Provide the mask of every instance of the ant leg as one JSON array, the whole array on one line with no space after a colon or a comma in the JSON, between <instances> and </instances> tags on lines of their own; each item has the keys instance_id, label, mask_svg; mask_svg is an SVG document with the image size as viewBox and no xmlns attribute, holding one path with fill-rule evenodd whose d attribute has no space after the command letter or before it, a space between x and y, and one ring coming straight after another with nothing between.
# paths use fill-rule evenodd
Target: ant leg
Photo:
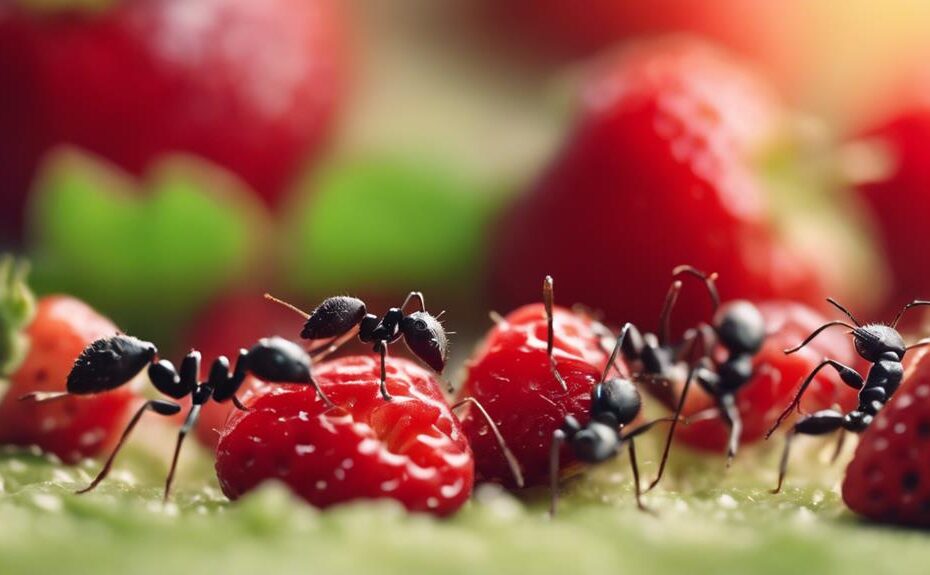
<instances>
[{"instance_id":1,"label":"ant leg","mask_svg":"<svg viewBox=\"0 0 930 575\"><path fill-rule=\"evenodd\" d=\"M191 408L184 423L179 431L175 449L168 475L166 480L163 498L163 502L167 502L169 497L176 470L180 452L184 441L189 432L195 426L200 414L202 404L194 404Z\"/></svg>"},{"instance_id":2,"label":"ant leg","mask_svg":"<svg viewBox=\"0 0 930 575\"><path fill-rule=\"evenodd\" d=\"M786 435L785 445L780 462L778 482L776 488L771 490L771 494L777 494L781 491L787 471L791 444L796 434L815 435L820 435L843 429L844 421L844 414L834 410L823 410L806 417L797 422Z\"/></svg>"},{"instance_id":3,"label":"ant leg","mask_svg":"<svg viewBox=\"0 0 930 575\"><path fill-rule=\"evenodd\" d=\"M389 401L393 399L391 395L388 393L386 385L386 358L387 346L383 342L379 342L376 347L380 355L380 391L384 400Z\"/></svg>"},{"instance_id":4,"label":"ant leg","mask_svg":"<svg viewBox=\"0 0 930 575\"><path fill-rule=\"evenodd\" d=\"M634 484L634 489L637 506L639 510L650 513L654 513L654 511L646 506L642 501L642 493L640 483L640 478L634 440L631 436L628 440L629 442L629 455Z\"/></svg>"},{"instance_id":5,"label":"ant leg","mask_svg":"<svg viewBox=\"0 0 930 575\"><path fill-rule=\"evenodd\" d=\"M551 518L556 515L559 493L559 453L562 445L566 440L566 434L561 428L553 432L552 442L550 448L550 459L549 463L550 479L550 507L549 514Z\"/></svg>"},{"instance_id":6,"label":"ant leg","mask_svg":"<svg viewBox=\"0 0 930 575\"><path fill-rule=\"evenodd\" d=\"M671 313L676 303L681 291L683 283L679 280L675 280L671 284L664 301L659 320L659 326L657 335L660 346L666 346L668 342L668 336L670 329L670 325Z\"/></svg>"},{"instance_id":7,"label":"ant leg","mask_svg":"<svg viewBox=\"0 0 930 575\"><path fill-rule=\"evenodd\" d=\"M403 303L400 309L404 312L408 306L413 300L419 304L419 312L426 312L425 301L422 293L418 291L413 291L408 294Z\"/></svg>"},{"instance_id":8,"label":"ant leg","mask_svg":"<svg viewBox=\"0 0 930 575\"><path fill-rule=\"evenodd\" d=\"M738 450L743 426L741 418L736 402L736 398L734 394L725 394L720 400L723 415L730 428L728 442L726 466L729 468Z\"/></svg>"},{"instance_id":9,"label":"ant leg","mask_svg":"<svg viewBox=\"0 0 930 575\"><path fill-rule=\"evenodd\" d=\"M18 397L18 401L29 401L37 403L45 403L60 400L68 397L72 397L74 395L67 392L47 392L37 391L35 392L31 392Z\"/></svg>"},{"instance_id":10,"label":"ant leg","mask_svg":"<svg viewBox=\"0 0 930 575\"><path fill-rule=\"evenodd\" d=\"M833 464L837 461L842 452L844 445L845 445L846 433L845 429L841 428L838 433L838 437L833 454L832 454L830 459L830 463Z\"/></svg>"},{"instance_id":11,"label":"ant leg","mask_svg":"<svg viewBox=\"0 0 930 575\"><path fill-rule=\"evenodd\" d=\"M818 372L825 367L829 366L835 369L844 383L854 389L859 390L863 387L864 383L862 376L852 368L834 360L830 359L825 359L815 367L802 384L792 401L780 415L773 426L766 434L765 438L768 439L788 416L792 410L798 407L801 399L806 390Z\"/></svg>"},{"instance_id":12,"label":"ant leg","mask_svg":"<svg viewBox=\"0 0 930 575\"><path fill-rule=\"evenodd\" d=\"M308 350L308 353L314 361L320 361L333 353L343 346L351 339L359 333L359 325L356 325L346 333L331 339L325 343Z\"/></svg>"},{"instance_id":13,"label":"ant leg","mask_svg":"<svg viewBox=\"0 0 930 575\"><path fill-rule=\"evenodd\" d=\"M564 391L568 391L567 385L559 372L558 373L557 364L553 355L554 341L554 316L553 309L554 295L553 280L551 276L544 277L543 292L543 297L547 323L547 355L549 360L551 372Z\"/></svg>"},{"instance_id":14,"label":"ant leg","mask_svg":"<svg viewBox=\"0 0 930 575\"><path fill-rule=\"evenodd\" d=\"M677 424L680 419L689 389L695 373L695 369L693 365L690 368L676 408L675 414L668 431L657 475L647 488L647 492L655 488L662 479L668 460L673 439Z\"/></svg>"},{"instance_id":15,"label":"ant leg","mask_svg":"<svg viewBox=\"0 0 930 575\"><path fill-rule=\"evenodd\" d=\"M241 411L246 412L250 411L248 407L246 407L236 395L231 396L231 400L236 409Z\"/></svg>"},{"instance_id":16,"label":"ant leg","mask_svg":"<svg viewBox=\"0 0 930 575\"><path fill-rule=\"evenodd\" d=\"M513 476L516 484L519 488L523 488L525 483L520 465L513 453L509 448L498 427L480 402L473 397L468 397L452 405L450 409L454 410L468 403L474 405L476 409L480 412L488 424L507 462Z\"/></svg>"},{"instance_id":17,"label":"ant leg","mask_svg":"<svg viewBox=\"0 0 930 575\"><path fill-rule=\"evenodd\" d=\"M145 411L150 409L159 415L168 416L175 415L181 410L181 406L172 402L160 400L150 400L140 407L130 420L123 432L116 446L107 459L102 469L94 479L87 487L76 492L76 494L84 494L94 489L109 473L115 459L128 437L140 420Z\"/></svg>"}]
</instances>

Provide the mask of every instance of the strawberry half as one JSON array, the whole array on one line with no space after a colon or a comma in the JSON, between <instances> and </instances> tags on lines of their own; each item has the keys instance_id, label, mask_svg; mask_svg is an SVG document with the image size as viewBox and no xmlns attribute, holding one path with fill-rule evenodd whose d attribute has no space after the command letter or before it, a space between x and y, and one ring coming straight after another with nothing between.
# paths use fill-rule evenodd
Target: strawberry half
<instances>
[{"instance_id":1,"label":"strawberry half","mask_svg":"<svg viewBox=\"0 0 930 575\"><path fill-rule=\"evenodd\" d=\"M26 446L35 445L47 452L53 453L66 462L71 463L109 451L116 444L137 395L128 386L87 397L69 397L42 404L19 400L26 394L39 391L65 392L67 377L76 359L87 345L100 338L114 335L119 331L114 324L81 301L67 296L47 296L39 299L35 316L24 331L29 343L28 352L20 365L9 377L9 386L0 404L0 443Z\"/></svg>"},{"instance_id":2,"label":"strawberry half","mask_svg":"<svg viewBox=\"0 0 930 575\"><path fill-rule=\"evenodd\" d=\"M547 351L547 316L544 304L531 304L515 310L494 326L467 364L466 379L459 393L460 398L474 397L483 405L521 466L527 486L540 485L548 480L549 451L553 432L561 427L567 415L573 415L583 426L588 421L592 387L598 382L608 358L600 343L601 335L592 319L556 306L553 311L553 359L568 390L563 389L553 375ZM476 474L480 481L496 482L515 487L513 475L487 421L471 408L462 419L462 426L475 454ZM574 458L566 447L560 460L563 468L573 464Z\"/></svg>"},{"instance_id":3,"label":"strawberry half","mask_svg":"<svg viewBox=\"0 0 930 575\"><path fill-rule=\"evenodd\" d=\"M861 437L853 459L847 469L842 488L843 499L851 510L871 520L895 524L926 527L930 526L930 353L921 353L906 374L901 388L889 404L884 407Z\"/></svg>"},{"instance_id":4,"label":"strawberry half","mask_svg":"<svg viewBox=\"0 0 930 575\"><path fill-rule=\"evenodd\" d=\"M387 498L396 499L408 509L447 516L461 507L470 496L474 478L474 462L469 445L455 416L445 400L435 376L407 359L389 358L387 364L387 388L394 399L385 402L380 393L380 362L375 356L351 356L323 363L314 368L315 380L338 407L328 408L313 390L280 386L246 399L250 412L234 412L222 433L217 449L216 470L224 494L235 500L268 479L279 479L312 505L324 507L353 500Z\"/></svg>"}]
</instances>

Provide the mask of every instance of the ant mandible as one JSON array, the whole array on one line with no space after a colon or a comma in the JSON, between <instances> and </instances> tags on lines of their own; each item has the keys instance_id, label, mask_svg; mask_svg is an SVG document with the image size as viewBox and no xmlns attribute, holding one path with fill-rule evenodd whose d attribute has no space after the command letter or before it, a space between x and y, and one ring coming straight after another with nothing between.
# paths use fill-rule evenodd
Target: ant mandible
<instances>
[{"instance_id":1,"label":"ant mandible","mask_svg":"<svg viewBox=\"0 0 930 575\"><path fill-rule=\"evenodd\" d=\"M890 325L874 323L862 325L849 310L832 298L827 298L828 302L849 318L854 325L838 320L828 322L818 328L796 347L785 350L785 354L792 354L803 348L822 332L831 327L842 326L850 329L858 355L872 364L866 377L862 377L855 369L827 357L812 370L800 387L793 400L781 414L766 435L767 440L787 417L793 409L798 408L803 395L819 371L828 366L835 370L846 385L858 391L858 403L857 408L844 414L834 409L821 410L802 418L793 425L786 435L785 445L780 462L778 483L772 493L780 493L786 474L792 440L796 434L819 435L840 431L840 442L846 431L860 433L869 427L875 416L893 396L903 379L903 369L902 362L906 352L914 348L930 344L930 339L924 339L907 346L896 328L903 315L913 307L930 305L930 301L915 300L905 305L898 313Z\"/></svg>"},{"instance_id":2,"label":"ant mandible","mask_svg":"<svg viewBox=\"0 0 930 575\"><path fill-rule=\"evenodd\" d=\"M168 500L181 448L185 438L196 424L203 404L211 400L218 402L232 401L239 410L247 410L235 395L249 373L268 383L310 384L329 406L333 405L311 378L309 355L298 345L279 337L263 338L248 350L241 349L231 373L229 360L223 355L213 361L206 381L201 381L201 353L193 349L184 358L178 371L169 360L156 360L158 352L155 344L125 334L95 340L81 352L67 378L66 392L33 392L19 399L45 402L71 396L86 396L110 391L129 382L145 369L152 384L161 393L176 400L191 395L192 405L179 432L171 466L165 483L164 500ZM147 401L133 415L100 472L87 487L76 492L81 495L96 488L107 476L117 455L145 412L150 411L163 416L172 416L180 412L182 406L172 401L152 399Z\"/></svg>"},{"instance_id":3,"label":"ant mandible","mask_svg":"<svg viewBox=\"0 0 930 575\"><path fill-rule=\"evenodd\" d=\"M599 381L591 390L590 421L583 427L572 414L566 417L561 428L554 431L550 451L550 515L554 516L557 509L559 485L559 457L562 444L567 444L576 458L585 463L591 464L603 462L619 454L624 445L628 445L637 506L641 511L650 511L642 502L638 465L634 439L661 422L675 422L675 417L659 418L638 427L627 434L623 434L623 429L634 420L641 411L642 400L639 391L631 380L620 377L612 377L608 379L608 375L626 338L634 327L628 322L622 329ZM693 367L688 374L689 382L693 374Z\"/></svg>"},{"instance_id":4,"label":"ant mandible","mask_svg":"<svg viewBox=\"0 0 930 575\"><path fill-rule=\"evenodd\" d=\"M380 354L381 364L380 391L385 400L392 399L386 388L386 360L387 346L402 337L412 353L437 373L441 373L445 366L448 350L448 340L444 329L438 319L442 314L434 317L426 311L423 295L419 292L410 292L400 307L391 308L381 317L368 313L364 302L358 298L341 296L327 298L311 312L307 313L291 304L267 294L265 298L288 308L302 316L305 322L299 337L306 340L317 340L326 339L330 341L308 351L312 357L318 360L335 351L355 335L364 343L373 343L373 351ZM405 310L412 301L418 303L418 310L408 314Z\"/></svg>"}]
</instances>

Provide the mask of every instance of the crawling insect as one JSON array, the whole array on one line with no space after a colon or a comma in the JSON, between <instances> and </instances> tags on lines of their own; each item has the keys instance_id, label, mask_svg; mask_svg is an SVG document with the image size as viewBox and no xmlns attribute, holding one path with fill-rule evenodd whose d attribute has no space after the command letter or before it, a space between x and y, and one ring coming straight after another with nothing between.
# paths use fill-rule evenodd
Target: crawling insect
<instances>
[{"instance_id":1,"label":"crawling insect","mask_svg":"<svg viewBox=\"0 0 930 575\"><path fill-rule=\"evenodd\" d=\"M311 357L318 360L335 351L355 335L364 343L373 343L373 351L380 354L381 362L380 392L385 400L392 399L386 388L385 365L387 346L402 337L412 353L437 373L441 373L445 366L448 350L448 342L445 330L437 318L427 312L423 295L419 292L410 292L400 307L391 308L381 317L368 313L365 303L356 297L340 296L327 298L309 314L291 304L267 294L266 299L284 306L301 315L305 322L299 337L306 340L330 340L309 351ZM404 311L412 302L416 302L419 309L409 314Z\"/></svg>"},{"instance_id":2,"label":"crawling insect","mask_svg":"<svg viewBox=\"0 0 930 575\"><path fill-rule=\"evenodd\" d=\"M184 357L178 371L169 360L156 360L158 352L155 344L125 335L117 335L93 341L78 357L68 377L66 392L36 392L23 396L21 400L44 402L70 396L87 396L112 390L129 382L145 369L152 386L173 400L191 396L192 405L179 432L171 466L165 483L164 500L169 498L179 455L185 438L196 424L203 404L211 400L218 402L232 401L240 410L247 410L235 395L249 373L268 383L312 385L328 405L333 405L311 378L310 358L299 345L278 337L260 339L250 350L241 349L231 373L229 360L221 355L212 363L207 380L201 381L201 354L194 349ZM181 411L181 405L172 401L154 399L146 401L133 415L100 472L87 487L76 492L80 494L93 490L107 477L118 453L145 412L150 411L163 416L173 416Z\"/></svg>"},{"instance_id":3,"label":"crawling insect","mask_svg":"<svg viewBox=\"0 0 930 575\"><path fill-rule=\"evenodd\" d=\"M913 307L930 305L930 301L916 300L905 305L898 313L890 325L874 323L862 325L849 310L832 298L826 300L850 319L854 325L838 320L831 321L819 327L796 347L785 350L786 354L796 353L822 332L832 327L840 326L848 328L853 337L857 353L872 365L866 377L862 377L855 369L827 357L814 368L801 385L793 400L786 408L766 435L767 440L799 404L804 393L819 371L827 366L833 368L846 385L858 391L858 407L845 414L833 409L817 411L798 420L787 433L784 448L780 462L778 483L772 493L780 493L786 475L792 441L797 434L810 435L821 435L839 431L841 441L846 431L860 433L869 427L876 415L893 396L903 379L903 369L902 362L907 351L930 344L930 337L907 346L896 328L903 315Z\"/></svg>"},{"instance_id":4,"label":"crawling insect","mask_svg":"<svg viewBox=\"0 0 930 575\"><path fill-rule=\"evenodd\" d=\"M551 495L550 514L554 516L557 510L559 481L559 456L562 445L567 443L577 460L590 464L603 462L618 455L624 446L628 446L637 506L644 511L649 510L642 502L637 458L634 439L661 422L675 422L675 417L658 418L624 434L624 429L640 414L642 402L641 396L634 382L622 377L608 377L624 341L633 328L628 322L622 329L599 382L591 390L590 422L583 426L571 415L566 417L562 426L553 433L550 451L550 491ZM693 369L688 372L688 381L693 376Z\"/></svg>"}]
</instances>

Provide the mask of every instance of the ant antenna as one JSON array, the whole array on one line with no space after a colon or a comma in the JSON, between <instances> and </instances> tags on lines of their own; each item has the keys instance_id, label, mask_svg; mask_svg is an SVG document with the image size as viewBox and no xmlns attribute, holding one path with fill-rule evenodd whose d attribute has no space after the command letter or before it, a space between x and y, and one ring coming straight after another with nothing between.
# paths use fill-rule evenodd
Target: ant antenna
<instances>
[{"instance_id":1,"label":"ant antenna","mask_svg":"<svg viewBox=\"0 0 930 575\"><path fill-rule=\"evenodd\" d=\"M683 284L680 280L676 280L671 285L667 293L660 316L659 331L657 336L661 345L665 345L668 341L668 336L670 328L670 319L672 310L676 303Z\"/></svg>"},{"instance_id":2,"label":"ant antenna","mask_svg":"<svg viewBox=\"0 0 930 575\"><path fill-rule=\"evenodd\" d=\"M504 456L507 461L516 484L518 488L523 488L525 483L521 468L518 461L508 446L499 429L481 403L473 397L468 397L452 405L450 409L454 410L462 406L467 403L474 405L482 415L488 424Z\"/></svg>"},{"instance_id":3,"label":"ant antenna","mask_svg":"<svg viewBox=\"0 0 930 575\"><path fill-rule=\"evenodd\" d=\"M294 305L275 297L268 293L264 293L264 299L273 302L289 309L302 316L304 320L309 319L310 315L306 312L302 310Z\"/></svg>"},{"instance_id":4,"label":"ant antenna","mask_svg":"<svg viewBox=\"0 0 930 575\"><path fill-rule=\"evenodd\" d=\"M891 325L892 328L896 328L897 325L904 314L910 309L914 307L930 305L930 301L924 300L914 300L903 307L901 311L899 311Z\"/></svg>"},{"instance_id":5,"label":"ant antenna","mask_svg":"<svg viewBox=\"0 0 930 575\"><path fill-rule=\"evenodd\" d=\"M831 321L819 327L813 332L801 343L793 348L785 349L784 352L787 356L798 351L804 347L822 332L831 327L838 326L843 326L855 332L857 328L852 326L847 323L840 320L834 320L836 321Z\"/></svg>"},{"instance_id":6,"label":"ant antenna","mask_svg":"<svg viewBox=\"0 0 930 575\"><path fill-rule=\"evenodd\" d=\"M925 338L906 346L905 351L908 351L912 349L925 346L930 345L930 338Z\"/></svg>"},{"instance_id":7,"label":"ant antenna","mask_svg":"<svg viewBox=\"0 0 930 575\"><path fill-rule=\"evenodd\" d=\"M713 307L714 313L720 305L720 297L715 283L718 276L716 272L708 274L689 265L678 265L672 272L673 277L684 274L688 274L696 277L702 280L711 299Z\"/></svg>"},{"instance_id":8,"label":"ant antenna","mask_svg":"<svg viewBox=\"0 0 930 575\"><path fill-rule=\"evenodd\" d=\"M601 376L601 383L605 382L611 367L615 367L615 362L624 342L628 332L632 327L631 323L627 322L622 328L620 333L616 341L608 361Z\"/></svg>"},{"instance_id":9,"label":"ant antenna","mask_svg":"<svg viewBox=\"0 0 930 575\"><path fill-rule=\"evenodd\" d=\"M843 313L850 319L852 320L855 325L861 327L862 324L858 321L848 309L831 297L827 297L826 301L838 309ZM900 316L900 312L899 315L895 320L895 325ZM905 306L905 311L907 308ZM903 309L901 313L903 313Z\"/></svg>"},{"instance_id":10,"label":"ant antenna","mask_svg":"<svg viewBox=\"0 0 930 575\"><path fill-rule=\"evenodd\" d=\"M543 289L543 298L547 322L547 355L549 359L551 370L555 378L562 387L564 391L568 391L567 385L557 369L557 365L553 356L554 340L554 316L553 311L554 293L553 278L548 275L544 278Z\"/></svg>"}]
</instances>

